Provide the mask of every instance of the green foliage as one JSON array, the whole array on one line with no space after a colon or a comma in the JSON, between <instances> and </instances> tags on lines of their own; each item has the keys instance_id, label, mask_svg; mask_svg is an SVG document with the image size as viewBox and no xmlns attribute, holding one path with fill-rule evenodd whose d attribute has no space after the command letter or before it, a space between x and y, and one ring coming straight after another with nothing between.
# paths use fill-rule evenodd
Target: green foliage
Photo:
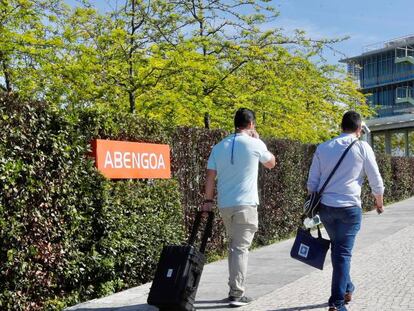
<instances>
[{"instance_id":1,"label":"green foliage","mask_svg":"<svg viewBox=\"0 0 414 311\"><path fill-rule=\"evenodd\" d=\"M67 11L60 0L6 0L0 2L0 62L2 70L0 76L2 81L0 85L0 90L10 93L11 92L19 91L22 95L29 97L36 96L40 97L52 90L47 90L49 85L48 76L48 64L60 58L54 53L62 47L62 41L55 27L58 19Z\"/></svg>"},{"instance_id":2,"label":"green foliage","mask_svg":"<svg viewBox=\"0 0 414 311\"><path fill-rule=\"evenodd\" d=\"M159 141L163 137L161 128L131 115L127 117L122 114L114 116L90 110L79 112L75 115L67 115L42 103L22 101L15 97L1 97L0 102L0 193L0 310L60 310L67 305L104 295L148 281L151 277L162 246L167 243L177 243L183 240L182 215L179 199L178 184L175 180L109 181L100 175L87 155L90 151L89 142L92 137L111 137L115 139L140 139L145 136L147 140L157 136Z\"/></svg>"},{"instance_id":3,"label":"green foliage","mask_svg":"<svg viewBox=\"0 0 414 311\"><path fill-rule=\"evenodd\" d=\"M324 45L338 40L308 40L302 31L289 39L278 30L262 26L279 14L265 1L212 0L194 1L120 1L118 6L103 13L84 0L82 7L69 7L60 0L5 0L0 2L0 209L0 310L59 310L70 304L108 294L150 280L162 245L182 241L192 222L196 207L201 205L206 163L211 147L227 133L221 130L211 131L186 128L175 129L176 125L202 126L205 113L210 113L212 127L230 130L234 110L242 105L257 111L259 131L268 137L288 138L305 142L319 142L334 135L343 111L352 108L366 115L371 114L354 82L344 78L338 68L316 60ZM305 192L304 183L314 147L295 142L270 139L266 142L277 157L279 168L273 171L261 171L261 226L255 243L260 245L288 236L296 226ZM174 180L108 181L100 175L87 155L90 151L89 142L95 138L171 143ZM379 163L387 188L386 199L393 201L413 194L413 161L380 156ZM218 217L209 249L212 258L225 252L225 238L222 222ZM369 206L371 198L364 187L363 201Z\"/></svg>"},{"instance_id":4,"label":"green foliage","mask_svg":"<svg viewBox=\"0 0 414 311\"><path fill-rule=\"evenodd\" d=\"M195 212L202 203L204 198L204 185L207 162L212 146L222 139L226 134L226 132L218 130L211 131L202 129L185 127L176 129L172 134L172 169L174 177L179 181L180 189L182 196L182 206L185 217L185 226L188 233L195 217ZM223 224L220 217L216 217L211 241L207 246L208 254L214 257L215 253L222 254L225 249L225 237Z\"/></svg>"},{"instance_id":5,"label":"green foliage","mask_svg":"<svg viewBox=\"0 0 414 311\"><path fill-rule=\"evenodd\" d=\"M178 244L183 240L182 213L180 205L178 188L176 182L168 180L150 180L141 183L134 181L122 181L111 184L108 188L101 218L97 220L101 225L104 233L98 246L109 268L116 267L115 271L108 269L105 273L118 271L122 273L116 276L123 286L121 288L130 287L147 281L153 276L159 253L159 248L171 241L172 236Z\"/></svg>"},{"instance_id":6,"label":"green foliage","mask_svg":"<svg viewBox=\"0 0 414 311\"><path fill-rule=\"evenodd\" d=\"M157 124L122 111L115 113L110 110L86 109L66 112L40 102L29 102L13 96L0 96L0 190L0 308L7 310L58 310L78 302L102 296L149 281L152 277L162 245L182 242L191 227L195 211L202 202L206 164L212 146L226 135L225 131L190 128L167 129ZM254 245L264 245L290 236L298 224L305 195L305 184L315 146L287 140L267 139L266 143L276 156L278 167L272 171L260 169L259 183L261 204L259 208L260 226ZM102 138L169 143L172 147L172 167L174 180L107 180L98 173L88 155L90 151L89 143L92 138ZM400 158L378 155L378 162L386 187L386 202L390 203L414 194L413 177L414 159ZM217 216L212 239L208 246L210 261L225 254L226 240L222 221ZM371 209L372 197L365 183L363 191L364 208Z\"/></svg>"},{"instance_id":7,"label":"green foliage","mask_svg":"<svg viewBox=\"0 0 414 311\"><path fill-rule=\"evenodd\" d=\"M414 159L409 157L409 159L402 157L391 157L391 163L393 179L392 192L395 199L396 200L400 198L406 198L412 195L414 187Z\"/></svg>"},{"instance_id":8,"label":"green foliage","mask_svg":"<svg viewBox=\"0 0 414 311\"><path fill-rule=\"evenodd\" d=\"M269 28L270 21L279 15L267 0L242 1L236 0L169 1L163 0L121 1L103 11L83 0L84 5L69 7L60 0L7 0L0 3L0 69L0 88L7 93L18 92L21 97L44 99L60 109L74 110L93 107L105 110L132 112L168 125L203 126L206 112L211 116L211 127L232 130L231 118L236 108L243 106L255 109L261 121L261 133L265 136L291 139L315 143L330 137L338 131L336 126L345 109L354 109L366 116L371 113L356 85L336 66L327 65L319 55L327 44L332 44L342 39L310 40L301 30L289 38L279 29Z\"/></svg>"},{"instance_id":9,"label":"green foliage","mask_svg":"<svg viewBox=\"0 0 414 311\"><path fill-rule=\"evenodd\" d=\"M265 245L275 240L286 238L295 231L300 220L303 202L307 192L306 187L307 176L311 158L309 154L314 151L314 146L304 145L300 143L286 140L280 140L270 139L266 141L269 150L275 155L278 164L276 169L272 170L261 168L259 178L260 197L259 218L259 230L256 237L256 243L259 245Z\"/></svg>"}]
</instances>

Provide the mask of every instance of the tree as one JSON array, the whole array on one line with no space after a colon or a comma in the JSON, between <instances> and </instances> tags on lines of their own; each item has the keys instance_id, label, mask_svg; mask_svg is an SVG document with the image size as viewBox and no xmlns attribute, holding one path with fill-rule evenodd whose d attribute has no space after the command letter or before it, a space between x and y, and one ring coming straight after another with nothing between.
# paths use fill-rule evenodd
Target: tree
<instances>
[{"instance_id":1,"label":"tree","mask_svg":"<svg viewBox=\"0 0 414 311\"><path fill-rule=\"evenodd\" d=\"M267 1L255 0L173 0L125 0L102 13L86 0L78 7L65 7L59 0L51 1L10 0L5 2L0 33L6 43L0 49L0 58L2 66L2 89L8 92L17 91L23 96L46 99L59 108L72 109L95 107L116 111L123 110L160 120L174 126L180 125L203 126L207 118L210 126L232 129L232 116L236 107L247 106L257 111L261 119L261 129L264 134L313 142L319 141L331 135L343 111L350 108L369 114L365 101L355 84L334 66L327 65L320 56L323 50L341 39L311 40L300 30L292 37L284 36L281 29L271 29L268 24L279 14Z\"/></svg>"},{"instance_id":2,"label":"tree","mask_svg":"<svg viewBox=\"0 0 414 311\"><path fill-rule=\"evenodd\" d=\"M205 57L190 47L168 57L174 58L176 65L182 69L179 74L171 76L145 97L138 109L149 118L155 118L174 125L181 124L203 126L203 111L208 107L211 114L211 126L233 130L232 117L237 107L249 107L257 112L259 129L265 136L289 138L306 142L318 142L332 136L339 130L337 126L344 111L348 109L356 109L365 115L369 114L368 106L364 105L364 98L352 81L338 77L338 70L335 66L317 65L302 55L292 55L284 47L270 46L265 49L252 49L250 53L255 54L255 59L247 61L240 69L227 76L225 81L217 86L216 91L203 97L204 86L214 80L222 73L221 64L215 57Z\"/></svg>"},{"instance_id":3,"label":"tree","mask_svg":"<svg viewBox=\"0 0 414 311\"><path fill-rule=\"evenodd\" d=\"M211 117L211 126L232 129L232 115L238 106L248 106L258 111L263 118L262 130L267 135L273 135L314 142L319 141L330 135L344 109L355 108L369 114L362 96L357 90L356 85L349 81L338 78L338 68L334 66L318 65L311 61L327 46L340 40L311 40L306 38L304 32L298 31L294 38L285 37L279 29L263 30L263 24L276 17L278 12L262 5L267 1L205 1L174 1L183 7L187 27L182 44L173 51L168 54L167 58L174 59L175 66L181 68L179 73L169 76L143 100L138 103L139 111L150 117L166 120L170 123L202 126L207 114ZM284 46L293 45L300 47L290 54ZM241 12L252 12L252 7L256 14L245 15Z\"/></svg>"},{"instance_id":4,"label":"tree","mask_svg":"<svg viewBox=\"0 0 414 311\"><path fill-rule=\"evenodd\" d=\"M18 90L24 93L30 93L33 88L35 77L43 58L51 54L56 46L59 45L59 40L52 36L52 28L46 25L45 21L52 23L61 12L63 8L60 0L5 0L0 2L0 40L1 44L0 53L0 67L1 71L0 88L5 92L9 93Z\"/></svg>"}]
</instances>

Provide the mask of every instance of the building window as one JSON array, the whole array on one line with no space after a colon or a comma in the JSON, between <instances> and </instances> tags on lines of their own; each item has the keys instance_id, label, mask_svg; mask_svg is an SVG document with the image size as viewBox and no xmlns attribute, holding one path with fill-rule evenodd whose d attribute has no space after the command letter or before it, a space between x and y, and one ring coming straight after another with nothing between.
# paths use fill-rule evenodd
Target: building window
<instances>
[{"instance_id":1,"label":"building window","mask_svg":"<svg viewBox=\"0 0 414 311\"><path fill-rule=\"evenodd\" d=\"M394 156L405 156L406 154L406 144L405 133L403 132L393 132L395 133L391 133L391 155Z\"/></svg>"},{"instance_id":2,"label":"building window","mask_svg":"<svg viewBox=\"0 0 414 311\"><path fill-rule=\"evenodd\" d=\"M373 144L373 148L376 153L386 153L385 142L385 134L373 134L372 138Z\"/></svg>"},{"instance_id":3,"label":"building window","mask_svg":"<svg viewBox=\"0 0 414 311\"><path fill-rule=\"evenodd\" d=\"M414 157L414 131L409 131L408 134L408 147L409 155L410 157Z\"/></svg>"}]
</instances>

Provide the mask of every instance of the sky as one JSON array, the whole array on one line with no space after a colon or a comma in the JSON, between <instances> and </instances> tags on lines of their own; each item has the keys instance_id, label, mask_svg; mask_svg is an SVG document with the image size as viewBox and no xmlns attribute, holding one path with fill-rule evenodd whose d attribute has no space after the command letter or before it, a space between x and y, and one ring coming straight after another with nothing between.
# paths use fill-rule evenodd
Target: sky
<instances>
[{"instance_id":1,"label":"sky","mask_svg":"<svg viewBox=\"0 0 414 311\"><path fill-rule=\"evenodd\" d=\"M326 38L335 38L349 36L349 39L334 46L348 57L362 54L364 46L390 40L396 38L414 34L414 0L408 0L314 0L273 0L273 4L280 10L280 16L273 22L275 26L282 27L288 32L292 32L294 28L305 30L312 39ZM325 55L329 63L336 64L344 55L329 53Z\"/></svg>"},{"instance_id":2,"label":"sky","mask_svg":"<svg viewBox=\"0 0 414 311\"><path fill-rule=\"evenodd\" d=\"M334 46L341 53L326 52L325 56L330 64L337 64L340 59L361 54L364 46L391 40L396 38L414 34L414 0L290 0L272 0L272 4L279 10L280 14L269 26L280 27L288 34L293 33L294 29L305 30L310 38L314 39L329 38L350 37L349 39ZM90 0L103 9L109 1L115 4L116 0ZM72 5L77 0L65 0Z\"/></svg>"}]
</instances>

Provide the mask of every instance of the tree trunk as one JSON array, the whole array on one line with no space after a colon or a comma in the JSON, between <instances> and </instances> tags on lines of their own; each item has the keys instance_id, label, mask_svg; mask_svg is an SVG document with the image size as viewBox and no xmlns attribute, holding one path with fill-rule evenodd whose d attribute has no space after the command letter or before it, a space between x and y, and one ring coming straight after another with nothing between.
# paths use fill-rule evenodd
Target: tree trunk
<instances>
[{"instance_id":1,"label":"tree trunk","mask_svg":"<svg viewBox=\"0 0 414 311\"><path fill-rule=\"evenodd\" d=\"M130 112L130 113L134 113L135 111L135 95L133 91L128 91L129 96Z\"/></svg>"},{"instance_id":2,"label":"tree trunk","mask_svg":"<svg viewBox=\"0 0 414 311\"><path fill-rule=\"evenodd\" d=\"M137 29L135 23L136 5L135 1L137 0L132 0L131 3L131 24L130 45L130 49L128 55L128 63L129 67L128 69L129 79L131 86L134 85L134 80L135 74L133 66L133 55L135 39L134 37L136 29ZM130 113L134 113L135 111L135 91L128 90L130 109Z\"/></svg>"},{"instance_id":3,"label":"tree trunk","mask_svg":"<svg viewBox=\"0 0 414 311\"><path fill-rule=\"evenodd\" d=\"M210 116L210 115L207 111L204 116L204 124L206 129L210 129L210 121L211 123Z\"/></svg>"}]
</instances>

